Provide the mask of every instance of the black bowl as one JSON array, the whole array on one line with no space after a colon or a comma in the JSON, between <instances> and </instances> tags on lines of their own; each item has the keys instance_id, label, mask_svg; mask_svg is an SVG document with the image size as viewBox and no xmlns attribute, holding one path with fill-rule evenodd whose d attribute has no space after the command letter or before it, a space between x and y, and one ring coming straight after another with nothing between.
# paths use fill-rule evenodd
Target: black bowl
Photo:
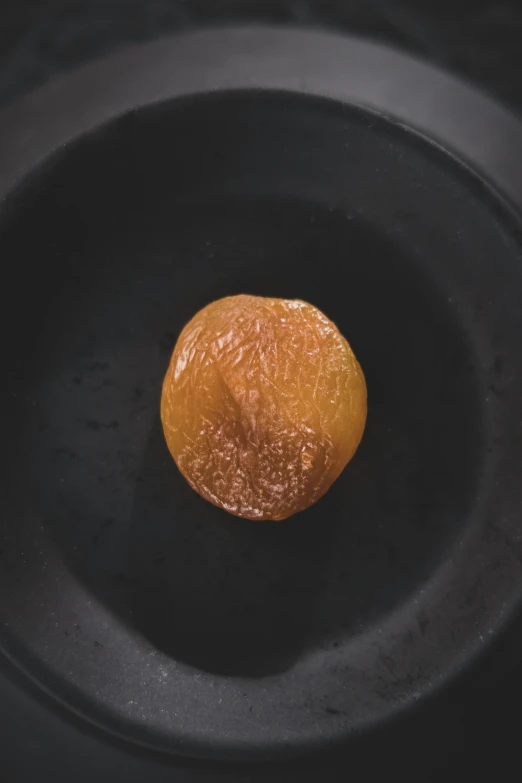
<instances>
[{"instance_id":1,"label":"black bowl","mask_svg":"<svg viewBox=\"0 0 522 783\"><path fill-rule=\"evenodd\" d=\"M265 85L262 78L253 88L224 82L220 91L201 89L127 112L80 135L7 184L0 225L3 310L12 314L2 345L9 383L1 392L5 501L0 526L1 644L6 654L58 700L109 731L152 748L211 758L264 758L322 747L369 728L416 703L456 673L491 637L520 593L522 267L518 218L501 195L460 161L412 129L372 111L342 101ZM168 454L158 417L161 383L176 337L187 320L208 301L238 293L306 299L323 310L348 338L366 373L369 395L368 426L359 452L328 494L314 508L278 525L237 520L207 503L189 489Z\"/></svg>"}]
</instances>

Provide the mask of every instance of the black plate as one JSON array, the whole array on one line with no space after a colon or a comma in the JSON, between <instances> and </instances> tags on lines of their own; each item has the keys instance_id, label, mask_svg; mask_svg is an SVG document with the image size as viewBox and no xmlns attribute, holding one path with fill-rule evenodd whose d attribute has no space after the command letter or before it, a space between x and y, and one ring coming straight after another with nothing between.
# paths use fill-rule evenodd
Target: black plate
<instances>
[{"instance_id":1,"label":"black plate","mask_svg":"<svg viewBox=\"0 0 522 783\"><path fill-rule=\"evenodd\" d=\"M354 104L354 95L341 79L352 58L383 50L303 33L234 31L150 46L89 69L17 106L0 122L2 155L0 249L3 264L2 307L13 314L2 346L9 382L2 392L3 448L9 459L3 473L0 575L2 647L8 658L63 704L112 733L156 749L209 758L264 758L322 747L372 727L416 703L467 664L499 627L520 596L522 376L520 368L522 275L519 221L507 200L461 162L411 128ZM157 413L161 383L176 335L193 312L214 298L240 292L307 299L325 311L348 337L365 370L369 391L369 420L359 454L325 498L312 509L280 525L254 524L232 518L192 494L168 456ZM495 158L489 174L511 202L518 198L517 172ZM49 118L41 127L29 121L41 111ZM518 126L503 114L507 137Z\"/></svg>"}]
</instances>

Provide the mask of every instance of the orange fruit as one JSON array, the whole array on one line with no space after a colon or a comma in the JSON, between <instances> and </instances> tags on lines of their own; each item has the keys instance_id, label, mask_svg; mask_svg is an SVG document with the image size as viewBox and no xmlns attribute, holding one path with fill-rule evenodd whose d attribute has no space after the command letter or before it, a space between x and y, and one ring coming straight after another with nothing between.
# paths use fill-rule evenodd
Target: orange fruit
<instances>
[{"instance_id":1,"label":"orange fruit","mask_svg":"<svg viewBox=\"0 0 522 783\"><path fill-rule=\"evenodd\" d=\"M168 448L186 480L202 497L233 514L253 520L282 520L312 505L329 489L356 451L363 434L367 411L367 396L364 375L346 339L322 312L306 302L241 295L215 301L198 312L180 333L164 380L161 402L161 417Z\"/></svg>"}]
</instances>

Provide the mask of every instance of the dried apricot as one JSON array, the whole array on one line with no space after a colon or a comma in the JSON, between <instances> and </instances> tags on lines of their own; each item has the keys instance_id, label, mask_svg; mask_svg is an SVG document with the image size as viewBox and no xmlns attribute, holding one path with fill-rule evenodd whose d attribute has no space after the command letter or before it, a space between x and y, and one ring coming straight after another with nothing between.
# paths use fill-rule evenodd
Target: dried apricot
<instances>
[{"instance_id":1,"label":"dried apricot","mask_svg":"<svg viewBox=\"0 0 522 783\"><path fill-rule=\"evenodd\" d=\"M215 301L197 313L180 334L162 387L161 412L164 433L171 454L190 485L207 500L237 516L255 520L282 520L314 504L329 488L356 451L363 434L367 410L365 377L346 339L323 313L306 302L241 295Z\"/></svg>"}]
</instances>

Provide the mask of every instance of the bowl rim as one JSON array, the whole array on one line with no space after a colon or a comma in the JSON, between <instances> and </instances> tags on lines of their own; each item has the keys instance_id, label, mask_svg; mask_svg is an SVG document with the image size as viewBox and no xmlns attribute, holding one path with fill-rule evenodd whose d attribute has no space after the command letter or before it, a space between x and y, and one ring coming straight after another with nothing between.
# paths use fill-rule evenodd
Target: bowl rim
<instances>
[{"instance_id":1,"label":"bowl rim","mask_svg":"<svg viewBox=\"0 0 522 783\"><path fill-rule=\"evenodd\" d=\"M465 162L492 183L518 210L522 211L522 167L513 166L513 159L522 158L522 124L514 114L475 88L433 66L385 45L329 32L273 27L235 27L197 30L134 46L59 77L0 112L0 199L4 199L20 179L44 159L71 140L131 110L183 96L222 91L253 89L284 90L317 97L326 97L376 111L429 137Z\"/></svg>"}]
</instances>

